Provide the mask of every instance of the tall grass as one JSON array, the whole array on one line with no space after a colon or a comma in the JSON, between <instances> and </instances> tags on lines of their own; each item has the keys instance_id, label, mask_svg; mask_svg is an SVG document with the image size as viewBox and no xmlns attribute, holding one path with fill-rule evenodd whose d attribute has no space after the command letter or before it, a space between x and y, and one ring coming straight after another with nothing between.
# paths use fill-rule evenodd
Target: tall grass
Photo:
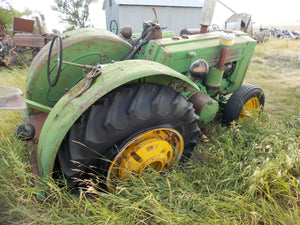
<instances>
[{"instance_id":1,"label":"tall grass","mask_svg":"<svg viewBox=\"0 0 300 225\"><path fill-rule=\"evenodd\" d=\"M258 84L264 89L266 97L266 104L265 111L268 115L295 125L300 129L299 119L300 115L300 78L299 74L300 68L300 44L299 40L292 40L288 41L284 40L272 40L262 45L258 45L251 63L245 82Z\"/></svg>"},{"instance_id":2,"label":"tall grass","mask_svg":"<svg viewBox=\"0 0 300 225\"><path fill-rule=\"evenodd\" d=\"M257 84L264 89L266 96L265 114L260 118L241 125L222 126L217 121L203 127L199 138L198 144L190 160L181 166L167 171L162 175L156 173L146 174L140 178L134 177L130 180L118 183L115 194L96 192L92 195L87 195L81 191L77 194L72 194L66 187L58 187L55 180L46 181L47 194L45 199L37 199L40 189L35 183L36 179L30 171L30 149L15 137L14 133L17 126L23 122L21 112L0 112L1 121L0 126L0 224L189 224L300 224L299 203L300 147L299 130L299 77L294 78L298 64L291 63L288 69L280 57L294 57L298 52L294 54L281 46L300 46L300 42L273 41L257 47L245 83ZM0 70L0 85L24 87L26 69L15 71ZM286 83L282 83L283 76L291 78Z\"/></svg>"}]
</instances>

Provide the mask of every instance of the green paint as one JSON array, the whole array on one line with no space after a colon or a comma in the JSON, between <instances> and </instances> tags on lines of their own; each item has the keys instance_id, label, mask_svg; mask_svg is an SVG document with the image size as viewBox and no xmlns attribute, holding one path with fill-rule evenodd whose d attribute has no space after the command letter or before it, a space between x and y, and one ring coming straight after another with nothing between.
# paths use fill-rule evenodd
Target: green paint
<instances>
[{"instance_id":1,"label":"green paint","mask_svg":"<svg viewBox=\"0 0 300 225\"><path fill-rule=\"evenodd\" d=\"M25 99L26 105L27 103L28 108L34 109L39 111L49 113L52 109L52 108L38 103L30 100L29 99Z\"/></svg>"},{"instance_id":2,"label":"green paint","mask_svg":"<svg viewBox=\"0 0 300 225\"><path fill-rule=\"evenodd\" d=\"M203 123L204 124L206 124L214 119L218 111L219 107L219 106L218 102L212 99L212 100L206 103L199 115L199 121Z\"/></svg>"},{"instance_id":3,"label":"green paint","mask_svg":"<svg viewBox=\"0 0 300 225\"><path fill-rule=\"evenodd\" d=\"M222 81L223 77L224 70L217 69L216 67L211 67L208 75L206 79L205 84L207 85L216 87L221 86Z\"/></svg>"},{"instance_id":4,"label":"green paint","mask_svg":"<svg viewBox=\"0 0 300 225\"><path fill-rule=\"evenodd\" d=\"M77 96L78 91L79 93L86 82L85 78L82 80L60 99L50 112L44 125L40 136L38 148L38 159L40 174L45 177L52 172L54 161L59 147L63 139L72 125L80 116L88 108L96 101L110 91L121 85L146 77L151 79L152 81L169 80L169 84L174 78L183 80L195 91L199 90L197 86L186 77L179 73L161 64L154 62L139 60L131 60L129 61L123 61L108 65L102 69L102 74L96 78L94 84L80 96Z\"/></svg>"},{"instance_id":5,"label":"green paint","mask_svg":"<svg viewBox=\"0 0 300 225\"><path fill-rule=\"evenodd\" d=\"M226 59L226 63L232 62L236 65L234 70L228 77L223 77L223 71L216 69L220 52L219 39L220 33L216 32L188 36L188 39L179 37L179 40L168 38L157 40L152 40L142 48L136 56L136 60L119 61L131 46L116 35L104 30L88 29L82 29L63 34L63 60L71 63L63 63L61 74L57 86L50 88L47 79L47 61L50 43L44 47L35 58L29 70L27 79L25 96L29 107L24 114L27 121L29 117L34 117L36 110L49 113L41 132L38 147L38 161L40 173L43 178L51 174L58 149L68 131L73 124L92 104L103 96L119 86L135 82L156 83L172 87L177 91L188 97L194 93L199 92L213 96L215 99L209 97L207 101L203 103L203 110L199 113L200 121L205 124L214 119L219 107L218 98L224 102L225 94L230 94L242 85L243 81L255 47L256 42L245 34L240 32L236 33L235 44L229 48L229 54ZM210 68L207 79L191 81L189 71L189 65L200 58L206 60ZM97 66L98 63L102 66L100 75L90 80L85 75L91 70L86 66L82 69L81 65ZM220 86L220 93L213 93L208 90L207 85ZM51 60L51 65L55 65L56 51L54 48ZM113 59L116 63L110 63ZM56 75L56 70L52 73Z\"/></svg>"},{"instance_id":6,"label":"green paint","mask_svg":"<svg viewBox=\"0 0 300 225\"><path fill-rule=\"evenodd\" d=\"M96 65L99 63L108 63L112 60L119 60L123 54L124 54L130 49L130 45L112 33L105 30L89 29L81 29L83 30L70 32L62 35L63 41L63 61L68 61L72 63L81 64ZM38 54L34 59L29 69L26 86L25 94L25 98L43 105L53 107L60 98L89 72L89 69L84 69L77 66L67 64L63 64L61 74L58 83L55 87L50 87L47 80L47 62L50 43L48 43ZM57 59L57 50L55 43L52 53L51 67L55 64L54 59ZM57 66L53 71L51 79L53 79L57 72Z\"/></svg>"}]
</instances>

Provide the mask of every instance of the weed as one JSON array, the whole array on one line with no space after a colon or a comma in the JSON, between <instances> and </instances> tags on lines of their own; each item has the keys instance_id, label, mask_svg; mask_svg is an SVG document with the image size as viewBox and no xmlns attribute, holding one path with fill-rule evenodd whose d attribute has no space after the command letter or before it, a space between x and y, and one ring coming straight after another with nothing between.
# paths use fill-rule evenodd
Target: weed
<instances>
[{"instance_id":1,"label":"weed","mask_svg":"<svg viewBox=\"0 0 300 225\"><path fill-rule=\"evenodd\" d=\"M27 145L15 137L15 129L23 121L21 112L0 111L0 224L7 224L295 224L300 223L299 208L300 147L299 128L300 121L299 108L299 78L296 71L298 61L289 60L299 53L300 41L271 41L258 46L246 78L246 83L257 84L263 88L266 96L265 114L260 118L241 125L234 123L229 126L224 126L214 122L203 127L198 144L190 160L181 166L169 170L162 174L154 172L138 177L134 176L126 181L118 181L115 194L95 191L91 186L88 194L81 190L76 194L56 180L50 179L44 180L47 196L41 199L36 198L42 190L37 184L38 179L31 173L30 162L30 150ZM1 69L0 85L18 87L24 91L26 69L22 70L9 70ZM290 69L285 69L288 62Z\"/></svg>"}]
</instances>

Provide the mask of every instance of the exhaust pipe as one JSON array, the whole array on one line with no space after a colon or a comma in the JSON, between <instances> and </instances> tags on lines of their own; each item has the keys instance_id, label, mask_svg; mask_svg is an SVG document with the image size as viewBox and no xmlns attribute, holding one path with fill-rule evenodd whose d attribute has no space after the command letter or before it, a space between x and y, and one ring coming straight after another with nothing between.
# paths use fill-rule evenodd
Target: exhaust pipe
<instances>
[{"instance_id":1,"label":"exhaust pipe","mask_svg":"<svg viewBox=\"0 0 300 225\"><path fill-rule=\"evenodd\" d=\"M43 27L42 31L43 29L43 34L48 34L49 33L47 27L45 16L43 14L39 15L41 16L42 24L42 29Z\"/></svg>"},{"instance_id":2,"label":"exhaust pipe","mask_svg":"<svg viewBox=\"0 0 300 225\"><path fill-rule=\"evenodd\" d=\"M231 33L221 33L219 40L219 42L221 49L219 57L218 63L215 67L211 67L205 81L205 85L209 94L215 95L218 93L220 88L222 84L223 75L225 70L225 64L229 49L230 46L234 45L235 34Z\"/></svg>"},{"instance_id":3,"label":"exhaust pipe","mask_svg":"<svg viewBox=\"0 0 300 225\"><path fill-rule=\"evenodd\" d=\"M208 26L210 26L212 22L212 20L214 13L217 0L205 0L204 5L202 9L202 12L200 21L201 29L200 33L206 33L207 31Z\"/></svg>"}]
</instances>

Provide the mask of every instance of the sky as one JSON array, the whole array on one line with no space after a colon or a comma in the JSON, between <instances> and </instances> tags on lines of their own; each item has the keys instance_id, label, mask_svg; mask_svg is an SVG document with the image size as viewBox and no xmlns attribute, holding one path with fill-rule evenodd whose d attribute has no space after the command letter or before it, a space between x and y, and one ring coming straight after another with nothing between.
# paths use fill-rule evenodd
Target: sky
<instances>
[{"instance_id":1,"label":"sky","mask_svg":"<svg viewBox=\"0 0 300 225\"><path fill-rule=\"evenodd\" d=\"M265 0L220 0L237 13L247 13L252 15L252 20L257 24L267 24L282 23L300 21L300 0L287 0L283 1ZM59 14L51 9L51 5L54 5L54 0L8 0L16 10L22 11L26 8L28 8L34 12L36 11L45 15L47 26L50 32L55 29L63 31L65 25L59 23ZM105 17L105 12L102 8L103 0L97 0L99 1L90 5L90 24L97 28L106 28ZM215 14L212 22L218 24L224 20L224 14L231 16L231 12L223 7L220 3L217 3Z\"/></svg>"},{"instance_id":2,"label":"sky","mask_svg":"<svg viewBox=\"0 0 300 225\"><path fill-rule=\"evenodd\" d=\"M29 8L33 13L37 12L37 15L44 14L45 17L48 30L50 32L54 29L56 29L62 31L65 29L65 25L60 23L59 20L59 13L51 9L51 5L55 5L54 0L27 0L29 1L21 0L8 0L8 1L13 7L15 9L22 12L25 8ZM90 5L90 22L94 27L107 29L106 28L105 17L105 12L106 11L102 10L103 0L97 0L99 1Z\"/></svg>"}]
</instances>

